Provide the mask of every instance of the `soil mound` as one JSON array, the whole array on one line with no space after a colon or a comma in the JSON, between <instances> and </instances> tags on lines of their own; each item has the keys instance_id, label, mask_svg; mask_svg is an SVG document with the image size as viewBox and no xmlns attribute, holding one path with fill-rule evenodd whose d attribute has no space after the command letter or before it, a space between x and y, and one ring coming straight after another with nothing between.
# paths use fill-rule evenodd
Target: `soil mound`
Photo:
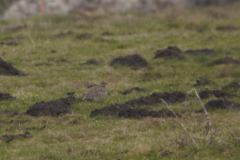
<instances>
[{"instance_id":1,"label":"soil mound","mask_svg":"<svg viewBox=\"0 0 240 160\"><path fill-rule=\"evenodd\" d=\"M150 111L146 109L142 109L140 108L138 109L124 109L122 110L118 113L118 117L131 118L136 118L140 119L148 116L157 118L168 117L175 117L173 113L169 111L163 110L157 111L159 112L154 111Z\"/></svg>"},{"instance_id":2,"label":"soil mound","mask_svg":"<svg viewBox=\"0 0 240 160\"><path fill-rule=\"evenodd\" d=\"M108 31L104 32L103 31L102 36L113 36L114 34L115 33L107 32Z\"/></svg>"},{"instance_id":3,"label":"soil mound","mask_svg":"<svg viewBox=\"0 0 240 160\"><path fill-rule=\"evenodd\" d=\"M215 51L213 49L209 49L206 48L202 49L190 50L186 50L184 53L191 55L211 55L215 54Z\"/></svg>"},{"instance_id":4,"label":"soil mound","mask_svg":"<svg viewBox=\"0 0 240 160\"><path fill-rule=\"evenodd\" d=\"M240 61L235 59L226 57L227 58L218 59L212 62L213 65L228 64L240 64Z\"/></svg>"},{"instance_id":5,"label":"soil mound","mask_svg":"<svg viewBox=\"0 0 240 160\"><path fill-rule=\"evenodd\" d=\"M212 100L208 102L207 103L205 106L207 110L223 109L239 109L240 104L233 102L235 101L229 101L224 99L220 99L218 100Z\"/></svg>"},{"instance_id":6,"label":"soil mound","mask_svg":"<svg viewBox=\"0 0 240 160\"><path fill-rule=\"evenodd\" d=\"M169 59L173 58L184 59L185 57L179 53L183 52L179 49L179 48L175 46L176 47L169 46L168 48L160 50L158 50L155 52L155 56L154 59L159 58L165 58Z\"/></svg>"},{"instance_id":7,"label":"soil mound","mask_svg":"<svg viewBox=\"0 0 240 160\"><path fill-rule=\"evenodd\" d=\"M28 114L32 116L49 116L60 115L68 113L70 113L72 107L71 106L67 99L61 98L60 100L45 102L43 101L39 103L37 103L30 107L26 112Z\"/></svg>"},{"instance_id":8,"label":"soil mound","mask_svg":"<svg viewBox=\"0 0 240 160\"><path fill-rule=\"evenodd\" d=\"M213 95L217 98L232 98L233 96L233 95L227 92L220 90L216 90L208 91L210 90L206 90L199 93L200 98L205 99L210 98L210 95Z\"/></svg>"},{"instance_id":9,"label":"soil mound","mask_svg":"<svg viewBox=\"0 0 240 160\"><path fill-rule=\"evenodd\" d=\"M202 79L197 79L196 82L196 84L192 85L195 87L208 85L213 83L213 82L207 79L201 78Z\"/></svg>"},{"instance_id":10,"label":"soil mound","mask_svg":"<svg viewBox=\"0 0 240 160\"><path fill-rule=\"evenodd\" d=\"M81 63L78 65L99 65L100 62L94 59L89 59L91 60L87 60L85 63Z\"/></svg>"},{"instance_id":11,"label":"soil mound","mask_svg":"<svg viewBox=\"0 0 240 160\"><path fill-rule=\"evenodd\" d=\"M81 34L76 37L76 38L80 40L83 39L92 39L93 37L93 35L92 34L84 33L85 34Z\"/></svg>"},{"instance_id":12,"label":"soil mound","mask_svg":"<svg viewBox=\"0 0 240 160\"><path fill-rule=\"evenodd\" d=\"M8 93L0 93L0 101L7 100L13 100L14 98Z\"/></svg>"},{"instance_id":13,"label":"soil mound","mask_svg":"<svg viewBox=\"0 0 240 160\"><path fill-rule=\"evenodd\" d=\"M100 115L106 115L118 117L135 118L137 118L149 116L155 117L172 116L170 112L162 111L157 111L159 112L153 111L149 111L143 108L134 109L134 107L138 106L139 107L147 105L157 105L158 103L162 103L161 99L165 100L166 102L171 103L181 102L186 99L186 94L176 91L172 93L158 93L154 92L153 94L147 97L141 97L137 99L127 101L125 104L114 104L108 107L105 107L101 109L96 109L91 112L90 116L93 117Z\"/></svg>"},{"instance_id":14,"label":"soil mound","mask_svg":"<svg viewBox=\"0 0 240 160\"><path fill-rule=\"evenodd\" d=\"M0 56L0 75L11 75L24 76L25 74L20 72L14 67L9 63L5 62Z\"/></svg>"},{"instance_id":15,"label":"soil mound","mask_svg":"<svg viewBox=\"0 0 240 160\"><path fill-rule=\"evenodd\" d=\"M148 63L141 55L137 54L132 54L134 55L128 55L124 57L118 57L113 59L110 64L112 66L114 66L118 64L126 66L129 66L133 68L142 68L147 66L148 64Z\"/></svg>"},{"instance_id":16,"label":"soil mound","mask_svg":"<svg viewBox=\"0 0 240 160\"><path fill-rule=\"evenodd\" d=\"M34 136L27 131L23 134L15 135L3 135L1 138L1 139L6 141L6 143L8 143L13 140L16 139L30 138Z\"/></svg>"},{"instance_id":17,"label":"soil mound","mask_svg":"<svg viewBox=\"0 0 240 160\"><path fill-rule=\"evenodd\" d=\"M230 90L235 89L240 89L240 87L239 83L235 82L231 83L222 87L222 89Z\"/></svg>"},{"instance_id":18,"label":"soil mound","mask_svg":"<svg viewBox=\"0 0 240 160\"><path fill-rule=\"evenodd\" d=\"M233 101L229 101L225 99L219 99L215 100L212 100L208 102L207 102L205 106L207 110L211 110L226 109L239 110L240 108L240 104ZM205 111L202 109L198 110L197 109L196 113L202 113Z\"/></svg>"},{"instance_id":19,"label":"soil mound","mask_svg":"<svg viewBox=\"0 0 240 160\"><path fill-rule=\"evenodd\" d=\"M121 92L121 94L125 95L129 94L134 91L139 92L140 92L144 93L150 91L148 89L144 88L135 87L135 88L125 90L124 92Z\"/></svg>"},{"instance_id":20,"label":"soil mound","mask_svg":"<svg viewBox=\"0 0 240 160\"><path fill-rule=\"evenodd\" d=\"M240 27L237 27L229 25L230 26L220 26L216 27L216 30L221 31L232 31L239 30L240 28Z\"/></svg>"}]
</instances>

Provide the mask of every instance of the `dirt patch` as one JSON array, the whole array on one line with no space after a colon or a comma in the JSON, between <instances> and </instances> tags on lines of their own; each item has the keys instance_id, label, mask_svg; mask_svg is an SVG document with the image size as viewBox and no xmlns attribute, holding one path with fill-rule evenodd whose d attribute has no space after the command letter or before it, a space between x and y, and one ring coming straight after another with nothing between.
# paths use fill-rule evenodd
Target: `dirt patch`
<instances>
[{"instance_id":1,"label":"dirt patch","mask_svg":"<svg viewBox=\"0 0 240 160\"><path fill-rule=\"evenodd\" d=\"M173 58L182 59L186 58L182 55L181 54L182 51L177 47L176 46L174 47L170 46L167 48L162 50L158 50L155 52L155 56L154 59L157 58L165 58L170 59Z\"/></svg>"},{"instance_id":2,"label":"dirt patch","mask_svg":"<svg viewBox=\"0 0 240 160\"><path fill-rule=\"evenodd\" d=\"M127 101L125 104L114 104L108 107L105 107L101 109L96 109L91 112L90 116L93 117L100 115L106 115L118 117L135 118L140 118L148 116L157 117L172 116L172 114L171 113L164 110L158 111L159 112L153 111L149 111L143 108L133 108L135 107L139 107L143 106L148 105L156 106L157 104L162 103L161 99L165 100L168 103L172 103L181 102L185 100L186 98L186 94L181 92L176 91L172 93L158 93L154 92L154 93L147 97L141 97L137 99Z\"/></svg>"},{"instance_id":3,"label":"dirt patch","mask_svg":"<svg viewBox=\"0 0 240 160\"><path fill-rule=\"evenodd\" d=\"M99 65L100 62L94 59L89 59L91 60L87 60L85 63L81 63L78 65Z\"/></svg>"},{"instance_id":4,"label":"dirt patch","mask_svg":"<svg viewBox=\"0 0 240 160\"><path fill-rule=\"evenodd\" d=\"M184 53L191 55L211 55L215 54L215 51L213 49L209 49L206 48L202 49L190 50L186 50Z\"/></svg>"},{"instance_id":5,"label":"dirt patch","mask_svg":"<svg viewBox=\"0 0 240 160\"><path fill-rule=\"evenodd\" d=\"M112 66L118 65L119 63L119 65L128 66L132 67L132 69L138 68L142 68L147 66L148 64L148 63L141 55L137 54L132 54L134 55L128 55L124 57L118 57L113 59L110 64Z\"/></svg>"},{"instance_id":6,"label":"dirt patch","mask_svg":"<svg viewBox=\"0 0 240 160\"><path fill-rule=\"evenodd\" d=\"M60 38L70 36L75 34L71 31L67 31L69 32L64 32L66 33L62 32L52 36L52 38Z\"/></svg>"},{"instance_id":7,"label":"dirt patch","mask_svg":"<svg viewBox=\"0 0 240 160\"><path fill-rule=\"evenodd\" d=\"M84 34L77 35L77 37L76 38L80 40L85 39L92 39L93 37L93 35L88 33L84 33Z\"/></svg>"},{"instance_id":8,"label":"dirt patch","mask_svg":"<svg viewBox=\"0 0 240 160\"><path fill-rule=\"evenodd\" d=\"M211 84L213 84L213 82L209 80L204 78L201 78L196 80L196 84L193 85L194 87L203 86Z\"/></svg>"},{"instance_id":9,"label":"dirt patch","mask_svg":"<svg viewBox=\"0 0 240 160\"><path fill-rule=\"evenodd\" d=\"M135 88L125 90L124 92L119 92L124 95L125 95L129 94L134 91L139 92L145 93L149 91L148 89L144 88L135 87Z\"/></svg>"},{"instance_id":10,"label":"dirt patch","mask_svg":"<svg viewBox=\"0 0 240 160\"><path fill-rule=\"evenodd\" d=\"M237 27L229 25L230 26L220 26L216 27L216 30L221 31L232 31L239 30L240 28L240 27Z\"/></svg>"},{"instance_id":11,"label":"dirt patch","mask_svg":"<svg viewBox=\"0 0 240 160\"><path fill-rule=\"evenodd\" d=\"M8 93L0 93L0 101L7 100L14 100L14 98Z\"/></svg>"},{"instance_id":12,"label":"dirt patch","mask_svg":"<svg viewBox=\"0 0 240 160\"><path fill-rule=\"evenodd\" d=\"M71 108L72 108L68 100L68 99L61 98L60 100L45 102L43 101L39 103L37 103L30 107L26 112L28 114L32 116L49 116L60 115L64 114L69 113L71 112Z\"/></svg>"},{"instance_id":13,"label":"dirt patch","mask_svg":"<svg viewBox=\"0 0 240 160\"><path fill-rule=\"evenodd\" d=\"M50 53L56 53L58 51L56 50L51 50Z\"/></svg>"},{"instance_id":14,"label":"dirt patch","mask_svg":"<svg viewBox=\"0 0 240 160\"><path fill-rule=\"evenodd\" d=\"M211 110L224 109L230 109L239 110L240 108L240 104L233 101L229 101L225 99L219 99L217 100L212 100L208 102L207 102L205 106L207 110ZM195 112L204 112L204 110L202 109L199 110Z\"/></svg>"},{"instance_id":15,"label":"dirt patch","mask_svg":"<svg viewBox=\"0 0 240 160\"><path fill-rule=\"evenodd\" d=\"M27 131L23 134L15 135L3 135L1 138L1 139L6 141L6 143L8 143L15 139L17 139L30 138L34 136Z\"/></svg>"},{"instance_id":16,"label":"dirt patch","mask_svg":"<svg viewBox=\"0 0 240 160\"><path fill-rule=\"evenodd\" d=\"M0 42L0 45L3 46L3 45L10 46L16 46L20 44L16 42Z\"/></svg>"},{"instance_id":17,"label":"dirt patch","mask_svg":"<svg viewBox=\"0 0 240 160\"><path fill-rule=\"evenodd\" d=\"M110 32L103 32L102 35L105 36L113 36L114 34Z\"/></svg>"},{"instance_id":18,"label":"dirt patch","mask_svg":"<svg viewBox=\"0 0 240 160\"><path fill-rule=\"evenodd\" d=\"M231 83L222 87L222 89L230 90L235 89L240 89L240 87L239 83L235 82Z\"/></svg>"},{"instance_id":19,"label":"dirt patch","mask_svg":"<svg viewBox=\"0 0 240 160\"><path fill-rule=\"evenodd\" d=\"M161 110L157 112L158 111L150 111L146 109L142 109L140 108L138 109L125 109L121 110L118 114L118 117L131 118L139 118L139 119L150 116L151 117L159 118L166 117L175 117L173 113L171 111Z\"/></svg>"},{"instance_id":20,"label":"dirt patch","mask_svg":"<svg viewBox=\"0 0 240 160\"><path fill-rule=\"evenodd\" d=\"M217 98L232 98L233 96L233 95L227 92L220 90L214 90L210 91L208 90L204 90L206 91L201 91L199 94L200 98L205 99L210 98L210 95L213 95Z\"/></svg>"},{"instance_id":21,"label":"dirt patch","mask_svg":"<svg viewBox=\"0 0 240 160\"><path fill-rule=\"evenodd\" d=\"M27 75L19 71L9 63L5 62L0 56L0 75L13 75L22 76Z\"/></svg>"},{"instance_id":22,"label":"dirt patch","mask_svg":"<svg viewBox=\"0 0 240 160\"><path fill-rule=\"evenodd\" d=\"M225 58L218 59L213 61L212 63L213 65L228 64L240 64L240 61L232 58L225 57Z\"/></svg>"},{"instance_id":23,"label":"dirt patch","mask_svg":"<svg viewBox=\"0 0 240 160\"><path fill-rule=\"evenodd\" d=\"M56 61L59 62L63 62L64 63L69 61L63 58L60 58Z\"/></svg>"}]
</instances>

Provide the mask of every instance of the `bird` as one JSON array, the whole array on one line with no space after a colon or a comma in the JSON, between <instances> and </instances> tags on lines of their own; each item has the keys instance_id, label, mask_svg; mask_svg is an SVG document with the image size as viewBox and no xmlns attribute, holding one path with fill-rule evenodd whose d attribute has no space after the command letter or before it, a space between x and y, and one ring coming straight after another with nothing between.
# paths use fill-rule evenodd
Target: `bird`
<instances>
[{"instance_id":1,"label":"bird","mask_svg":"<svg viewBox=\"0 0 240 160\"><path fill-rule=\"evenodd\" d=\"M107 83L103 81L99 84L101 85L91 87L85 95L84 94L83 101L92 101L97 102L102 100L106 98L108 94L108 92L107 88L104 87L109 83Z\"/></svg>"}]
</instances>

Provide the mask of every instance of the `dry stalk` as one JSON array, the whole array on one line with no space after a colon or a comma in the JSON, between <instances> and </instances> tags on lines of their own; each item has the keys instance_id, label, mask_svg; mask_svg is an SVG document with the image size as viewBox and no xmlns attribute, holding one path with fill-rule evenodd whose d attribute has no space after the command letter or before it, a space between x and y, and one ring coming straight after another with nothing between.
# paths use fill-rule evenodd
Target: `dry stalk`
<instances>
[{"instance_id":1,"label":"dry stalk","mask_svg":"<svg viewBox=\"0 0 240 160\"><path fill-rule=\"evenodd\" d=\"M233 134L230 130L228 126L225 128L227 128L230 133L230 134L236 143L237 143L237 141L234 136Z\"/></svg>"},{"instance_id":2,"label":"dry stalk","mask_svg":"<svg viewBox=\"0 0 240 160\"><path fill-rule=\"evenodd\" d=\"M194 87L192 90L187 93L189 94L194 91L197 97L197 98L199 101L204 111L207 118L208 124L211 130L211 136L209 140L209 145L211 142L211 140L215 138L215 134L214 130L212 126L212 123L210 121L210 117L209 119L208 113L204 105L201 100L199 95L196 89Z\"/></svg>"},{"instance_id":3,"label":"dry stalk","mask_svg":"<svg viewBox=\"0 0 240 160\"><path fill-rule=\"evenodd\" d=\"M162 98L161 100L168 108L175 116L179 123L180 123L184 130L187 134L189 138L190 138L197 148L198 150L199 148L199 146L198 145L189 133L185 127L176 114L169 106Z\"/></svg>"}]
</instances>

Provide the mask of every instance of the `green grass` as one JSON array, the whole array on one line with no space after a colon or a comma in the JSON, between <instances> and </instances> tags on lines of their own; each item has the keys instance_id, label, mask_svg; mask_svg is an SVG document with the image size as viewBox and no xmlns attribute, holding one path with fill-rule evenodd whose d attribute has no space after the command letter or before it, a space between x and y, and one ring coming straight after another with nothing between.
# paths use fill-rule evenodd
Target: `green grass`
<instances>
[{"instance_id":1,"label":"green grass","mask_svg":"<svg viewBox=\"0 0 240 160\"><path fill-rule=\"evenodd\" d=\"M160 118L128 119L100 116L91 118L90 114L93 109L99 109L117 103L124 103L128 100L135 99L142 96L148 96L153 92L172 92L177 90L184 92L190 91L197 78L204 77L213 81L217 84L198 88L198 91L206 88L211 89L218 89L231 82L238 81L240 76L239 65L226 65L212 66L211 62L216 59L230 56L240 60L240 50L239 46L240 38L239 31L218 31L214 29L220 25L227 25L240 26L239 13L239 5L222 8L207 8L183 10L169 9L160 13L141 15L143 14L126 14L114 17L109 16L97 18L88 21L78 20L70 16L57 16L33 17L20 21L29 24L28 28L14 32L3 32L0 36L0 41L9 36L22 36L26 38L17 40L21 45L15 46L0 46L0 57L28 75L23 77L7 76L0 76L0 93L10 93L17 100L0 102L0 123L0 135L11 134L23 134L26 127L37 127L29 132L34 136L29 139L16 139L8 143L0 139L0 159L90 159L190 159L238 159L240 145L231 138L225 143L218 143L219 140L225 140L230 133L225 126L229 126L232 132L239 133L239 112L227 111L210 111L209 115L215 129L219 130L216 134L216 142L209 145L205 141L196 140L199 145L200 149L196 149L193 143L187 137L179 146L178 142L186 137L182 128L174 118ZM22 114L12 117L3 113L6 110L15 110L23 114L29 107L37 102L55 100L63 97L67 97L66 92L76 91L77 101L72 102L73 113L57 117L33 117ZM182 115L181 119L192 136L199 137L205 132L206 118L203 114L193 114L194 108L201 109L200 103L195 103L195 99L190 99L184 102L171 105L175 112L188 111ZM185 54L185 60L172 59L168 60L159 58L153 59L156 49L163 49L169 46L177 46L182 50L208 48L216 50L216 56L193 56ZM148 61L149 66L143 69L133 70L129 67L123 67L119 66L113 67L109 65L112 59L119 56L123 56L136 53L140 54ZM105 80L110 94L102 103L82 102L82 95L88 90L87 85L100 82ZM77 34L88 33L93 34L93 39L87 40L78 40L75 35L58 38L51 38L57 33L71 31ZM143 87L149 89L149 93L134 93L127 95L122 95L118 92L134 87ZM79 65L90 59L100 60L100 66L89 65L91 66ZM14 21L0 21L3 29L17 25ZM229 91L238 96L231 99L239 103L239 91ZM216 17L211 16L210 10L226 16ZM154 110L167 109L164 105L158 107L146 106ZM107 31L114 34L113 36L102 36L102 33ZM35 66L40 63L50 63L52 66ZM168 155L161 154L167 150L174 153ZM66 59L68 62L59 62L61 58ZM42 126L46 126L44 130L39 130ZM52 54L51 50L58 50ZM204 104L209 100L203 100ZM200 28L204 32L199 32Z\"/></svg>"}]
</instances>

